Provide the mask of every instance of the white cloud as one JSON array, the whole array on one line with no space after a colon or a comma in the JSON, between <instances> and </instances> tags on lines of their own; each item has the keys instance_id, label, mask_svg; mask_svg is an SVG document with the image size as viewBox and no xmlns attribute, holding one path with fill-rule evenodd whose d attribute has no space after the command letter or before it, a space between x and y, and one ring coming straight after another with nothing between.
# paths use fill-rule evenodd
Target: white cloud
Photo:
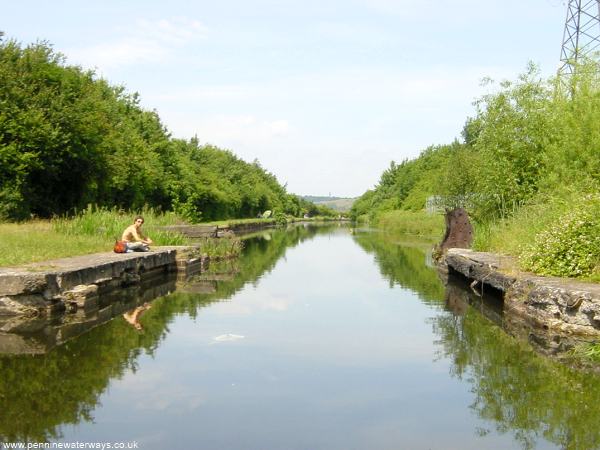
<instances>
[{"instance_id":1,"label":"white cloud","mask_svg":"<svg viewBox=\"0 0 600 450\"><path fill-rule=\"evenodd\" d=\"M287 120L283 119L267 120L251 115L217 115L204 118L199 118L193 121L178 122L178 129L187 130L186 136L190 137L196 134L200 141L234 149L241 145L258 147L273 143L277 139L287 136L290 132L291 128Z\"/></svg>"},{"instance_id":2,"label":"white cloud","mask_svg":"<svg viewBox=\"0 0 600 450\"><path fill-rule=\"evenodd\" d=\"M264 291L259 295L256 290L248 290L243 292L242 296L231 302L224 302L218 303L212 306L213 313L226 316L233 315L249 315L261 311L284 312L290 308L291 300L282 294L276 295L268 291Z\"/></svg>"},{"instance_id":3,"label":"white cloud","mask_svg":"<svg viewBox=\"0 0 600 450\"><path fill-rule=\"evenodd\" d=\"M125 66L166 62L174 50L198 39L205 38L208 29L198 21L181 18L177 18L169 20L150 21L143 19L138 19L130 29L124 30L120 36L95 45L75 47L64 52L69 56L70 62L80 64L86 67L96 67L101 73ZM112 33L120 33L113 29Z\"/></svg>"}]
</instances>

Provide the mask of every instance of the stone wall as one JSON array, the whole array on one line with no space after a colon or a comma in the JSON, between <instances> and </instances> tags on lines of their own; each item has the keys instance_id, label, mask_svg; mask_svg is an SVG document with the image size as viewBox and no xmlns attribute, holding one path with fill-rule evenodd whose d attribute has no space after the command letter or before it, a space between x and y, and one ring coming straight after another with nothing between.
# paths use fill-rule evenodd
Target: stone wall
<instances>
[{"instance_id":1,"label":"stone wall","mask_svg":"<svg viewBox=\"0 0 600 450\"><path fill-rule=\"evenodd\" d=\"M49 312L82 308L94 308L97 304L98 298L118 289L136 284L153 277L162 277L169 273L181 271L188 272L195 267L199 268L200 264L199 251L197 247L158 247L151 252L118 254L112 253L102 253L35 263L16 268L0 268L0 317L13 316L24 316L35 317Z\"/></svg>"},{"instance_id":2,"label":"stone wall","mask_svg":"<svg viewBox=\"0 0 600 450\"><path fill-rule=\"evenodd\" d=\"M552 277L543 277L519 271L516 262L511 257L453 248L446 251L445 262L450 270L460 274L473 282L473 286L489 286L503 293L504 313L508 316L518 316L533 326L569 334L600 336L600 284L579 282L575 280Z\"/></svg>"}]
</instances>

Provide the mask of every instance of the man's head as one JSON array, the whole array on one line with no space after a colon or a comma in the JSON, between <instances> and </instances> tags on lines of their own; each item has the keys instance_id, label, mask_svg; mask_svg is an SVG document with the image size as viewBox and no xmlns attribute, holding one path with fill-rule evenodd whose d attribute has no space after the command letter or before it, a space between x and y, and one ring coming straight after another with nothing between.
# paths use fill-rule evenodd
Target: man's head
<instances>
[{"instance_id":1,"label":"man's head","mask_svg":"<svg viewBox=\"0 0 600 450\"><path fill-rule=\"evenodd\" d=\"M144 223L144 219L143 217L138 215L138 216L135 217L134 221L134 225L138 228Z\"/></svg>"}]
</instances>

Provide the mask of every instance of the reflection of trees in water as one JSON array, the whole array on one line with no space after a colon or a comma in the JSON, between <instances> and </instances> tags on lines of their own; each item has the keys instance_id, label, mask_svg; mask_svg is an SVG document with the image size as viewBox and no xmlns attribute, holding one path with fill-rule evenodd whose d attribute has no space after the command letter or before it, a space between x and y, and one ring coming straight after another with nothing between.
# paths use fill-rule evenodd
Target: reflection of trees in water
<instances>
[{"instance_id":1,"label":"reflection of trees in water","mask_svg":"<svg viewBox=\"0 0 600 450\"><path fill-rule=\"evenodd\" d=\"M106 389L111 378L121 378L128 371L137 371L137 358L144 352L152 356L169 332L169 326L177 315L186 314L194 318L202 308L215 301L230 297L247 283L256 281L264 273L271 270L279 258L285 254L286 249L329 229L311 226L293 228L290 232L276 231L269 235L271 239L255 238L247 241L243 256L235 263L239 274L230 282L218 283L217 292L206 295L176 293L152 303L152 308L145 312L142 318L143 332L136 330L120 317L92 330L44 355L0 356L0 442L27 441L39 442L61 437L61 425L91 421L100 396Z\"/></svg>"},{"instance_id":2,"label":"reflection of trees in water","mask_svg":"<svg viewBox=\"0 0 600 450\"><path fill-rule=\"evenodd\" d=\"M444 298L447 311L432 318L433 331L439 338L440 356L450 359L452 376L471 384L474 397L471 407L480 418L488 422L500 433L512 433L519 445L527 449L534 448L538 440L543 438L564 449L600 449L600 430L597 425L600 414L600 376L577 371L536 354L527 342L514 339L497 325L503 320L499 306L485 303L472 296L467 286L448 285L445 289L435 270L425 265L425 246L398 245L395 237L379 233L356 233L353 239L366 251L374 254L381 273L391 284L397 284L414 291L427 302L439 302ZM483 436L491 430L479 429L478 433Z\"/></svg>"},{"instance_id":3,"label":"reflection of trees in water","mask_svg":"<svg viewBox=\"0 0 600 450\"><path fill-rule=\"evenodd\" d=\"M576 371L556 362L537 355L526 342L514 339L492 323L477 309L467 306L468 295L465 290L450 286L445 302L452 312L433 318L434 332L440 337L441 355L451 360L451 374L470 383L475 397L471 407L479 417L492 423L500 433L511 433L524 449L534 448L537 440L543 438L564 449L594 449L600 447L600 431L597 426L600 415L600 376ZM488 430L479 430L480 434L485 435Z\"/></svg>"},{"instance_id":4,"label":"reflection of trees in water","mask_svg":"<svg viewBox=\"0 0 600 450\"><path fill-rule=\"evenodd\" d=\"M288 249L292 248L309 239L313 238L319 234L331 233L332 231L341 228L337 225L295 225L285 230L275 230L271 232L263 233L251 238L244 240L243 252L240 258L217 265L212 264L208 271L232 270L239 274L229 282L221 282L217 284L215 293L204 295L203 298L218 299L226 299L231 297L244 286L249 283L254 283L263 276L271 272L278 260L284 256Z\"/></svg>"},{"instance_id":5,"label":"reflection of trees in water","mask_svg":"<svg viewBox=\"0 0 600 450\"><path fill-rule=\"evenodd\" d=\"M424 301L438 303L444 298L444 288L437 274L436 270L426 265L427 250L431 248L430 244L416 238L412 245L398 245L398 238L386 233L365 233L359 232L354 235L354 240L367 252L375 255L375 260L380 269L380 273L389 281L390 286L397 284L412 290Z\"/></svg>"}]
</instances>

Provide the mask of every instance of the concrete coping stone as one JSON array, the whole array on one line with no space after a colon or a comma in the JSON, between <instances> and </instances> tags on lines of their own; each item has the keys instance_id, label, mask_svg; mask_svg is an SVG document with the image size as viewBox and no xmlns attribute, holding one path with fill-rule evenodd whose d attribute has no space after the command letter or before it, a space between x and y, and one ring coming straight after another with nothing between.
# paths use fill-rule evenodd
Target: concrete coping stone
<instances>
[{"instance_id":1,"label":"concrete coping stone","mask_svg":"<svg viewBox=\"0 0 600 450\"><path fill-rule=\"evenodd\" d=\"M521 316L537 326L570 334L593 335L600 336L600 284L567 278L541 276L519 270L516 259L512 257L463 249L453 248L447 251L445 261L448 267L470 279L495 288L503 292L504 311L516 315Z\"/></svg>"},{"instance_id":2,"label":"concrete coping stone","mask_svg":"<svg viewBox=\"0 0 600 450\"><path fill-rule=\"evenodd\" d=\"M447 250L446 261L449 266L456 270L460 268L457 259L462 258L466 264L471 267L476 266L487 268L489 272L496 272L503 276L512 278L516 281L527 281L536 285L545 285L550 287L567 289L573 291L585 291L596 295L600 300L600 284L596 283L581 281L576 279L537 275L532 273L519 270L516 258L512 256L483 252L479 252L468 249L452 248Z\"/></svg>"},{"instance_id":3,"label":"concrete coping stone","mask_svg":"<svg viewBox=\"0 0 600 450\"><path fill-rule=\"evenodd\" d=\"M28 294L44 294L44 298L50 298L59 291L72 288L77 285L94 283L117 276L128 271L150 270L154 268L176 264L178 259L191 259L198 246L163 246L153 248L148 252L136 252L119 254L112 252L97 253L32 263L17 267L6 267L0 268L0 297Z\"/></svg>"}]
</instances>

